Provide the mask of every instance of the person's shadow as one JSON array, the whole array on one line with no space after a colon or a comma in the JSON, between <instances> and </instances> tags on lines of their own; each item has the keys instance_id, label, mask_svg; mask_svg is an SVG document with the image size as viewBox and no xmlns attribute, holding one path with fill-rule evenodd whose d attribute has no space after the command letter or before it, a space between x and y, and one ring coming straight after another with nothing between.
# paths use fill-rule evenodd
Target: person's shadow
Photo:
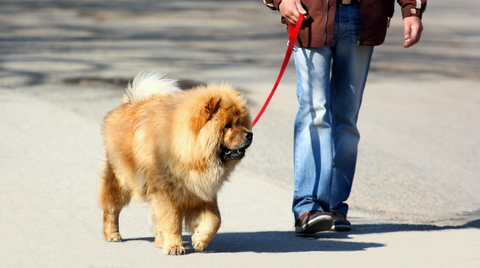
<instances>
[{"instance_id":1,"label":"person's shadow","mask_svg":"<svg viewBox=\"0 0 480 268\"><path fill-rule=\"evenodd\" d=\"M220 252L227 253L244 252L269 253L304 252L319 251L362 251L371 248L382 247L386 245L380 243L358 242L351 241L351 235L395 232L418 231L429 231L453 229L474 228L480 228L480 220L477 220L462 226L452 226L440 227L429 225L391 224L372 224L354 225L351 231L347 232L323 232L315 234L311 236L298 236L292 231L253 232L241 233L219 233L212 241L206 251L207 253Z\"/></svg>"},{"instance_id":2,"label":"person's shadow","mask_svg":"<svg viewBox=\"0 0 480 268\"><path fill-rule=\"evenodd\" d=\"M298 236L292 231L269 231L265 232L228 233L219 233L212 241L205 251L207 253L232 253L245 252L268 253L284 253L303 252L326 251L361 251L370 248L383 247L384 244L375 243L357 242L350 241L346 235L341 234L341 240L337 239L334 235L339 233L328 232L320 233L310 236Z\"/></svg>"}]
</instances>

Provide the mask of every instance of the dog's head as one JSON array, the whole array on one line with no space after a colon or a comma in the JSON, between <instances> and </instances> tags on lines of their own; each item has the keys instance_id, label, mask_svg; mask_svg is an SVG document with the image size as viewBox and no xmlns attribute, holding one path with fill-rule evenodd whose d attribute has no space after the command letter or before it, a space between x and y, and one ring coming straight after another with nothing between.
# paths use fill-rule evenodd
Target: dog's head
<instances>
[{"instance_id":1,"label":"dog's head","mask_svg":"<svg viewBox=\"0 0 480 268\"><path fill-rule=\"evenodd\" d=\"M223 142L221 147L220 156L223 160L239 160L243 158L245 154L245 150L250 146L253 140L253 134L248 127L242 124L242 120L241 117L237 118L233 117L230 122L225 124L224 129Z\"/></svg>"},{"instance_id":2,"label":"dog's head","mask_svg":"<svg viewBox=\"0 0 480 268\"><path fill-rule=\"evenodd\" d=\"M206 143L214 146L216 148L212 148L222 160L226 161L231 160L241 160L245 155L245 151L251 144L253 140L253 134L251 131L251 121L248 111L245 107L245 101L239 92L234 91L232 87L224 84L212 84L207 86L206 93L202 98L201 104L193 116L192 127L206 139Z\"/></svg>"}]
</instances>

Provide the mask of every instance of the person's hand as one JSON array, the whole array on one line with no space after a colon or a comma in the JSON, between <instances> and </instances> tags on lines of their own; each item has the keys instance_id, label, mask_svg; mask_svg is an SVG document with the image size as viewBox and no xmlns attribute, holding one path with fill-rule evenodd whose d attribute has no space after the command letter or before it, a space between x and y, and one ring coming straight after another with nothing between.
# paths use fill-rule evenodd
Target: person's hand
<instances>
[{"instance_id":1,"label":"person's hand","mask_svg":"<svg viewBox=\"0 0 480 268\"><path fill-rule=\"evenodd\" d=\"M405 17L403 21L404 23L404 34L405 42L403 43L403 47L407 48L414 45L415 44L420 41L421 34L423 30L423 26L420 18L415 16L411 16L409 17Z\"/></svg>"},{"instance_id":2,"label":"person's hand","mask_svg":"<svg viewBox=\"0 0 480 268\"><path fill-rule=\"evenodd\" d=\"M297 22L300 12L301 14L305 14L307 13L302 6L301 1L299 0L284 0L280 3L279 8L280 14L283 16L288 23L294 24Z\"/></svg>"}]
</instances>

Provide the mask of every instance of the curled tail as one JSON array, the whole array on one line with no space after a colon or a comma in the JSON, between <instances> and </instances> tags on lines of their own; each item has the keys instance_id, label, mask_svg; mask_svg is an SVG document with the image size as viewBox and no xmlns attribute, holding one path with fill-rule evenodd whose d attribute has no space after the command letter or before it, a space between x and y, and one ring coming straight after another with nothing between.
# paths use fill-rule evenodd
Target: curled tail
<instances>
[{"instance_id":1,"label":"curled tail","mask_svg":"<svg viewBox=\"0 0 480 268\"><path fill-rule=\"evenodd\" d=\"M133 82L128 84L126 91L122 99L122 103L130 103L134 105L147 99L153 95L158 95L167 94L173 91L181 91L177 84L177 80L164 78L164 74L156 72L151 72L145 73L141 72L134 78Z\"/></svg>"}]
</instances>

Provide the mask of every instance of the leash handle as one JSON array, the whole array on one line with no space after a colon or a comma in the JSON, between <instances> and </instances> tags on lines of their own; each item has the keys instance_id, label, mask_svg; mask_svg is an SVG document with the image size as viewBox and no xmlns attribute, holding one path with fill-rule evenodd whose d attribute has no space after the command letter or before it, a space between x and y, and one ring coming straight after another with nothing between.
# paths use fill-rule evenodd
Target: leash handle
<instances>
[{"instance_id":1,"label":"leash handle","mask_svg":"<svg viewBox=\"0 0 480 268\"><path fill-rule=\"evenodd\" d=\"M252 123L252 129L263 114L266 109L276 90L283 76L285 70L289 62L299 31L305 15L300 13L296 25L288 24L288 38L287 49L283 63L276 81L272 89L263 106L255 118Z\"/></svg>"}]
</instances>

